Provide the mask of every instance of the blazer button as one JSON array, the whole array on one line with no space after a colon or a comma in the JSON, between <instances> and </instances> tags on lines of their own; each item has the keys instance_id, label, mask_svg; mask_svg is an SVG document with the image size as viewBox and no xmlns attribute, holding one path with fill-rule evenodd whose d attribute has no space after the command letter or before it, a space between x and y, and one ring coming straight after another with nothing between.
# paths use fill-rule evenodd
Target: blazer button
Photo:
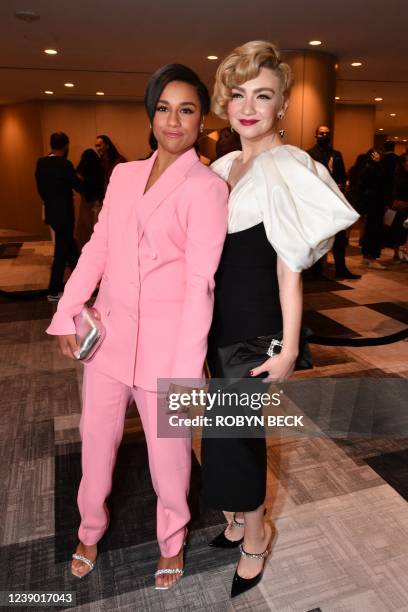
<instances>
[{"instance_id":1,"label":"blazer button","mask_svg":"<svg viewBox=\"0 0 408 612\"><path fill-rule=\"evenodd\" d=\"M153 252L151 253L151 257L153 260L157 259L158 255L157 257L157 253Z\"/></svg>"}]
</instances>

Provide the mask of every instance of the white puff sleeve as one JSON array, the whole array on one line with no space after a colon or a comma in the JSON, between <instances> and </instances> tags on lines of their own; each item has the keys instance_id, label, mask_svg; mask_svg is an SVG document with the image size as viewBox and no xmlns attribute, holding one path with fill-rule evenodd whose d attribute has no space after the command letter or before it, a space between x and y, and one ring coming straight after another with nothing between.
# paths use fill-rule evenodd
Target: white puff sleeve
<instances>
[{"instance_id":1,"label":"white puff sleeve","mask_svg":"<svg viewBox=\"0 0 408 612\"><path fill-rule=\"evenodd\" d=\"M347 201L323 165L315 161L305 152L293 146L286 145L261 153L255 160L251 169L256 198L263 214L263 221L268 239L281 259L294 271L299 272L310 267L331 248L336 233L352 225L360 217Z\"/></svg>"}]
</instances>

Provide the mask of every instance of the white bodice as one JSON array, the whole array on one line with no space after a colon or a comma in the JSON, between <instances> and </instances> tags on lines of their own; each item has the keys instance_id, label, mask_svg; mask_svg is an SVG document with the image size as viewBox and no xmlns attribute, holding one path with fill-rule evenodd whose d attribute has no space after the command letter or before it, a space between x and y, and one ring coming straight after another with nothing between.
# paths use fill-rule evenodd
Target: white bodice
<instances>
[{"instance_id":1,"label":"white bodice","mask_svg":"<svg viewBox=\"0 0 408 612\"><path fill-rule=\"evenodd\" d=\"M231 191L229 201L228 233L233 233L247 229L263 221L268 239L279 255L292 270L299 271L308 268L325 254L331 248L335 234L353 224L357 220L358 215L338 188L325 167L311 158L305 151L291 145L282 145L266 151L255 157L251 166ZM212 164L211 168L225 180L228 180L233 161L242 151L235 151L224 156Z\"/></svg>"}]
</instances>

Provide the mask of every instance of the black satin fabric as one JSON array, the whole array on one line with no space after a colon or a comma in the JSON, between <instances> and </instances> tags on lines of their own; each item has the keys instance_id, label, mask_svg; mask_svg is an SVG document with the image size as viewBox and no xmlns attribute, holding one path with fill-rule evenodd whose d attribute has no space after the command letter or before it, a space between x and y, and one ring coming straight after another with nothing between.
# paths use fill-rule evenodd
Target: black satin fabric
<instances>
[{"instance_id":1,"label":"black satin fabric","mask_svg":"<svg viewBox=\"0 0 408 612\"><path fill-rule=\"evenodd\" d=\"M280 305L277 272L277 255L267 238L264 225L261 223L246 230L227 235L219 267L216 277L214 316L209 339L208 363L211 375L209 392L225 391L230 382L223 377L239 378L244 377L254 362L246 359L252 351L254 342L247 339L256 339L260 336L277 336L282 328L282 315ZM266 443L264 437L259 437L259 430L246 429L246 437L227 437L232 432L226 427L224 437L214 437L213 429L204 427L201 450L204 500L209 507L229 511L253 511L263 503L266 495ZM227 354L232 353L239 362L231 375L231 364L220 357L223 348ZM265 392L265 383L261 380L254 380L251 384L252 392ZM225 408L220 405L214 405L211 416L226 414ZM243 351L237 351L227 348L237 343ZM267 359L257 354L256 365ZM270 342L265 338L261 345L269 347ZM239 387L246 386L245 381L237 382Z\"/></svg>"},{"instance_id":2,"label":"black satin fabric","mask_svg":"<svg viewBox=\"0 0 408 612\"><path fill-rule=\"evenodd\" d=\"M218 377L229 379L242 378L249 377L249 371L265 362L270 357L266 354L273 339L282 341L282 331L281 333L264 336L259 336L255 338L238 342L225 346L217 347L216 353ZM295 370L301 370L313 368L312 356L307 341L312 332L306 328L302 328L299 346L299 354L296 361ZM282 349L279 345L274 348L274 354L279 354Z\"/></svg>"}]
</instances>

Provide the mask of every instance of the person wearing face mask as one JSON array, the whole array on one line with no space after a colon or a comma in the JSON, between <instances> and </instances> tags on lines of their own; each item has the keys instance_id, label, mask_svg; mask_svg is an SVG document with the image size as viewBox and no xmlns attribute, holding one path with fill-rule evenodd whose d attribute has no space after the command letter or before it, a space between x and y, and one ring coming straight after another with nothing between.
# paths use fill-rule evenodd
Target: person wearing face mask
<instances>
[{"instance_id":1,"label":"person wearing face mask","mask_svg":"<svg viewBox=\"0 0 408 612\"><path fill-rule=\"evenodd\" d=\"M341 152L332 148L331 143L331 132L329 127L322 125L317 128L315 133L316 143L308 152L311 157L325 166L340 189L344 192L346 181L346 173L343 158ZM347 268L345 257L347 242L346 230L336 233L332 251L335 263L335 276L339 279L345 279L356 280L362 277L360 275L353 273ZM322 262L318 262L314 267L314 272L318 275L322 275Z\"/></svg>"},{"instance_id":2,"label":"person wearing face mask","mask_svg":"<svg viewBox=\"0 0 408 612\"><path fill-rule=\"evenodd\" d=\"M145 97L145 105L152 129L151 143L156 152L146 160L118 164L113 170L104 203L91 238L84 247L76 269L69 280L47 333L58 336L61 353L73 359L79 348L76 341L74 320L101 281L95 304L106 330L106 336L92 359L84 365L83 404L80 427L82 442L82 478L78 494L78 503L81 519L78 535L80 540L71 565L72 573L81 579L95 567L98 542L108 528L109 512L105 501L111 490L113 469L123 432L126 408L131 397L135 400L145 433L152 481L157 497L157 537L161 553L155 578L157 589L168 589L183 575L183 545L190 516L187 500L191 465L191 439L186 437L159 437L158 425L167 413L166 395L157 391L159 379L202 379L213 308L214 275L219 261L226 232L228 190L224 181L200 162L194 147L201 132L210 103L207 88L193 71L183 65L169 64L158 70L149 80Z\"/></svg>"}]
</instances>

